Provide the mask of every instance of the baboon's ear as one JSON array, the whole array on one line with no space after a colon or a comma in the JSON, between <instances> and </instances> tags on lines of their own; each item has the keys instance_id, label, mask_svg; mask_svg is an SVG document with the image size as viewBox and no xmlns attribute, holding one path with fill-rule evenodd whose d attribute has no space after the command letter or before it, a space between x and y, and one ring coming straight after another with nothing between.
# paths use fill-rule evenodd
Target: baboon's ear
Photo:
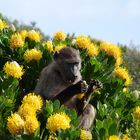
<instances>
[{"instance_id":1,"label":"baboon's ear","mask_svg":"<svg viewBox=\"0 0 140 140\"><path fill-rule=\"evenodd\" d=\"M55 62L56 60L57 62L57 60L59 57L59 52L55 52L53 56Z\"/></svg>"}]
</instances>

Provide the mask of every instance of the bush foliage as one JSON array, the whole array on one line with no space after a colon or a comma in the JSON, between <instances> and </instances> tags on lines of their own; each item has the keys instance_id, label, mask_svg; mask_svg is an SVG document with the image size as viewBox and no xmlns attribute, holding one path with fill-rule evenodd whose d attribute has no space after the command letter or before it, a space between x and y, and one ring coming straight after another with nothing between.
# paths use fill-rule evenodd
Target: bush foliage
<instances>
[{"instance_id":1,"label":"bush foliage","mask_svg":"<svg viewBox=\"0 0 140 140\"><path fill-rule=\"evenodd\" d=\"M127 70L124 66L126 65L123 61L123 57L121 48L113 44L107 42L92 40L88 37L83 35L79 36L67 35L63 32L56 32L50 41L42 39L42 35L39 31L30 29L26 30L17 30L13 27L9 27L6 22L0 19L0 61L1 59L0 68L0 139L30 139L37 140L41 139L45 140L47 139L51 140L56 139L61 140L70 139L68 140L86 139L91 139L91 133L92 135L92 139L99 140L103 140L110 139L108 140L127 139L140 139L140 104L139 97L133 91L129 90L129 85L131 85L132 79ZM79 118L74 110L70 110L60 104L58 100L53 102L49 101L46 101L45 107L41 110L42 103L41 99L33 93L37 80L42 69L52 61L53 57L53 53L66 46L69 47L73 47L79 50L82 60L82 67L81 71L83 78L88 83L93 79L99 79L103 84L103 89L92 94L92 97L90 102L97 110L96 118L90 132L78 129ZM55 126L58 122L59 126Z\"/></svg>"}]
</instances>

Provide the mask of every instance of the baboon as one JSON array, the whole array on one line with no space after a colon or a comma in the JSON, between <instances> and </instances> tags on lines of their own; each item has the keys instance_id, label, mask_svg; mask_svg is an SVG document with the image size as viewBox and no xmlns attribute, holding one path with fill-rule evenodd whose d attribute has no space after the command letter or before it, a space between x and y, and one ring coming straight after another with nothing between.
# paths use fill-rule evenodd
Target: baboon
<instances>
[{"instance_id":1,"label":"baboon","mask_svg":"<svg viewBox=\"0 0 140 140\"><path fill-rule=\"evenodd\" d=\"M54 100L58 99L59 100L61 104L63 104L69 108L71 108L75 109L80 117L80 128L87 130L89 130L94 120L96 112L95 108L90 104L89 103L90 97L92 92L93 92L97 89L102 87L101 83L98 80L92 81L88 86L86 82L82 80L82 77L80 72L81 66L81 60L80 56L79 51L71 47L66 47L57 52L54 53L54 61L43 69L40 76L37 84L35 88L35 93L39 94L43 99L44 101L47 100ZM78 99L77 97L79 93L84 93L84 95L82 99Z\"/></svg>"}]
</instances>

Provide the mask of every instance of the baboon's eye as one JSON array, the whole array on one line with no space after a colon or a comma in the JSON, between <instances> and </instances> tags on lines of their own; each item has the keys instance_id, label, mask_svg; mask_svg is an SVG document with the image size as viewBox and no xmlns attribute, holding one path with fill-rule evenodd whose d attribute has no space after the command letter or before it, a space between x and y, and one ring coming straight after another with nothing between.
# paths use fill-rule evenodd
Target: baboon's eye
<instances>
[{"instance_id":1,"label":"baboon's eye","mask_svg":"<svg viewBox=\"0 0 140 140\"><path fill-rule=\"evenodd\" d=\"M79 64L79 62L75 62L74 65L78 66Z\"/></svg>"},{"instance_id":2,"label":"baboon's eye","mask_svg":"<svg viewBox=\"0 0 140 140\"><path fill-rule=\"evenodd\" d=\"M79 64L79 62L74 62L70 63L66 63L70 66L78 66Z\"/></svg>"}]
</instances>

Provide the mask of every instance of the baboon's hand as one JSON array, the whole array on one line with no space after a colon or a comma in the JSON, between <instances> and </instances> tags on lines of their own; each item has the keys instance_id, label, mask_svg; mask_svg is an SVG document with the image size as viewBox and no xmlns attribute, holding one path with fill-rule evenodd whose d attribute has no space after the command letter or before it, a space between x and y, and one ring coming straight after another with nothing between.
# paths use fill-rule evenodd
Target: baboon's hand
<instances>
[{"instance_id":1,"label":"baboon's hand","mask_svg":"<svg viewBox=\"0 0 140 140\"><path fill-rule=\"evenodd\" d=\"M89 88L92 92L98 89L102 89L103 87L102 83L98 80L92 80L90 83Z\"/></svg>"},{"instance_id":2,"label":"baboon's hand","mask_svg":"<svg viewBox=\"0 0 140 140\"><path fill-rule=\"evenodd\" d=\"M87 85L86 81L80 81L80 85L81 93L86 93L88 89L88 83Z\"/></svg>"}]
</instances>

